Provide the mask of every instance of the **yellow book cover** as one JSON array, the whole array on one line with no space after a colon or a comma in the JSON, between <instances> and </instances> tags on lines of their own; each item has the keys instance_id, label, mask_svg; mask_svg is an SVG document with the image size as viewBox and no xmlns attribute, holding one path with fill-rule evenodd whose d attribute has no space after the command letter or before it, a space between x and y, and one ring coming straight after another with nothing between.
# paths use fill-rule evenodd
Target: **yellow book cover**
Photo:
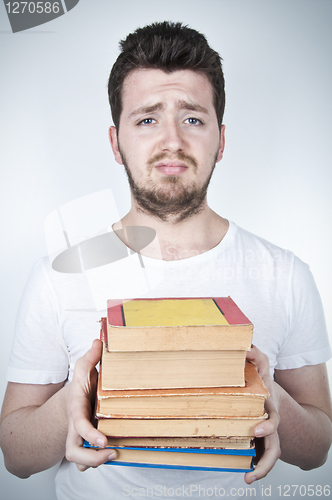
<instances>
[{"instance_id":1,"label":"yellow book cover","mask_svg":"<svg viewBox=\"0 0 332 500\"><path fill-rule=\"evenodd\" d=\"M249 350L252 342L253 325L230 297L214 298L176 298L142 299L125 300L121 303L117 300L109 300L107 306L107 349L111 351L180 350L215 350L222 349L231 350L235 349L244 350Z\"/></svg>"}]
</instances>

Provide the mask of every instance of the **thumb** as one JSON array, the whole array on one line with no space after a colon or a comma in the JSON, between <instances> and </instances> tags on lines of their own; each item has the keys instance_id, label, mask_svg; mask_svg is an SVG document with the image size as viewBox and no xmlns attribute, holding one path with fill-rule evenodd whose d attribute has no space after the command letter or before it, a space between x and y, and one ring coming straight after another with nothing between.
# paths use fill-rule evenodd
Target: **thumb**
<instances>
[{"instance_id":1,"label":"thumb","mask_svg":"<svg viewBox=\"0 0 332 500\"><path fill-rule=\"evenodd\" d=\"M91 348L89 350L86 354L86 358L87 362L94 366L99 362L101 358L103 345L101 340L97 339L95 339L92 344Z\"/></svg>"},{"instance_id":2,"label":"thumb","mask_svg":"<svg viewBox=\"0 0 332 500\"><path fill-rule=\"evenodd\" d=\"M91 348L80 358L77 360L75 368L76 368L76 372L81 369L85 373L90 371L97 365L101 358L102 352L102 341L98 339L95 339L92 344Z\"/></svg>"},{"instance_id":3,"label":"thumb","mask_svg":"<svg viewBox=\"0 0 332 500\"><path fill-rule=\"evenodd\" d=\"M252 344L251 347L251 349L247 351L246 355L246 359L249 361L253 362L255 361L257 357L259 352L256 346Z\"/></svg>"}]
</instances>

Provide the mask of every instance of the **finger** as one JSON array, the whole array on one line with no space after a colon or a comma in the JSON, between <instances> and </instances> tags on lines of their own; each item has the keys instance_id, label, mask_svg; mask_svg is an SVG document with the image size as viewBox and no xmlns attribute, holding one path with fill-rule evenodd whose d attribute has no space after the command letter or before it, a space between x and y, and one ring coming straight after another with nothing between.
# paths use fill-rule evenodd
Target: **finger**
<instances>
[{"instance_id":1,"label":"finger","mask_svg":"<svg viewBox=\"0 0 332 500\"><path fill-rule=\"evenodd\" d=\"M107 439L104 434L103 434L95 428L91 422L91 416L92 410L90 401L84 393L82 394L73 394L70 404L69 413L69 420L78 438L82 439L82 438L94 445L100 447L105 447L107 444Z\"/></svg>"},{"instance_id":2,"label":"finger","mask_svg":"<svg viewBox=\"0 0 332 500\"><path fill-rule=\"evenodd\" d=\"M99 362L102 354L102 347L103 345L101 340L99 339L95 339L92 344L91 348L87 351L86 356L87 362L94 366Z\"/></svg>"},{"instance_id":3,"label":"finger","mask_svg":"<svg viewBox=\"0 0 332 500\"><path fill-rule=\"evenodd\" d=\"M80 374L84 375L97 365L100 360L102 353L102 343L99 339L95 339L91 347L82 357L78 359L75 365L75 373L76 375Z\"/></svg>"},{"instance_id":4,"label":"finger","mask_svg":"<svg viewBox=\"0 0 332 500\"><path fill-rule=\"evenodd\" d=\"M73 420L73 427L78 437L85 440L91 444L98 447L103 448L107 446L107 440L106 436L96 429L91 423L88 419L82 417ZM78 445L78 441L77 442Z\"/></svg>"},{"instance_id":5,"label":"finger","mask_svg":"<svg viewBox=\"0 0 332 500\"><path fill-rule=\"evenodd\" d=\"M85 470L90 467L94 467L95 468L107 462L115 459L117 455L115 450L107 449L98 449L98 450L80 447L76 448L68 449L66 453L66 458L67 460L76 464L78 469L81 471Z\"/></svg>"},{"instance_id":6,"label":"finger","mask_svg":"<svg viewBox=\"0 0 332 500\"><path fill-rule=\"evenodd\" d=\"M92 407L95 396L95 389L97 381L97 373L95 366L100 359L102 347L101 341L95 340L92 345L91 349L85 353L85 355L76 362L73 379L70 385L71 389L68 395L68 413L72 420L82 416L88 420L90 420Z\"/></svg>"},{"instance_id":7,"label":"finger","mask_svg":"<svg viewBox=\"0 0 332 500\"><path fill-rule=\"evenodd\" d=\"M254 436L259 438L262 437L266 437L270 436L275 433L278 427L278 425L269 419L268 418L265 422L261 423L257 426L254 429Z\"/></svg>"},{"instance_id":8,"label":"finger","mask_svg":"<svg viewBox=\"0 0 332 500\"><path fill-rule=\"evenodd\" d=\"M246 356L250 361L255 359L259 354L261 352L256 346L252 344L250 350L248 350Z\"/></svg>"},{"instance_id":9,"label":"finger","mask_svg":"<svg viewBox=\"0 0 332 500\"><path fill-rule=\"evenodd\" d=\"M252 345L250 351L247 351L246 358L249 361L255 365L258 371L262 378L266 375L269 375L269 360L267 356L256 347L257 346Z\"/></svg>"},{"instance_id":10,"label":"finger","mask_svg":"<svg viewBox=\"0 0 332 500\"><path fill-rule=\"evenodd\" d=\"M261 479L266 476L273 467L278 459L279 459L281 454L278 434L276 432L265 439L265 450L262 457L253 471L245 474L244 478L246 483L250 484L257 480Z\"/></svg>"},{"instance_id":11,"label":"finger","mask_svg":"<svg viewBox=\"0 0 332 500\"><path fill-rule=\"evenodd\" d=\"M89 468L90 468L90 467L79 464L75 464L77 468L80 472L83 472Z\"/></svg>"},{"instance_id":12,"label":"finger","mask_svg":"<svg viewBox=\"0 0 332 500\"><path fill-rule=\"evenodd\" d=\"M69 425L66 447L66 457L68 461L73 462L77 465L79 470L84 470L89 467L97 467L107 461L113 460L116 456L116 452L114 450L107 448L102 448L97 450L92 448L83 448L83 438L75 431L73 424ZM106 437L102 435L106 441Z\"/></svg>"},{"instance_id":13,"label":"finger","mask_svg":"<svg viewBox=\"0 0 332 500\"><path fill-rule=\"evenodd\" d=\"M278 412L275 407L274 403L270 400L269 404L266 404L266 410L269 416L265 421L258 424L254 429L254 437L266 437L271 435L277 431L280 421L280 417Z\"/></svg>"},{"instance_id":14,"label":"finger","mask_svg":"<svg viewBox=\"0 0 332 500\"><path fill-rule=\"evenodd\" d=\"M264 438L255 438L255 457L253 458L253 462L255 466L256 466L259 461L262 457L264 453L265 449L264 444Z\"/></svg>"},{"instance_id":15,"label":"finger","mask_svg":"<svg viewBox=\"0 0 332 500\"><path fill-rule=\"evenodd\" d=\"M81 418L85 419L90 421L95 398L96 388L94 387L82 387L82 385L74 382L71 388L71 391L68 412L69 416L71 420L75 421Z\"/></svg>"}]
</instances>

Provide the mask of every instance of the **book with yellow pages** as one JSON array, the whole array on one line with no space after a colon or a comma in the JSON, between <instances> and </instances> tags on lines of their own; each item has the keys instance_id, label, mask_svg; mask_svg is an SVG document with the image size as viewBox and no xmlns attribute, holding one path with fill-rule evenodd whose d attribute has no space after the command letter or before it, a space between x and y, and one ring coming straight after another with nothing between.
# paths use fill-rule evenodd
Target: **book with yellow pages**
<instances>
[{"instance_id":1,"label":"book with yellow pages","mask_svg":"<svg viewBox=\"0 0 332 500\"><path fill-rule=\"evenodd\" d=\"M103 342L102 367L102 376L101 381L103 390L126 390L192 388L230 386L245 386L244 370L246 350L178 350L164 351L160 350L154 351L108 351L107 346L107 333L106 318L101 318L101 338Z\"/></svg>"},{"instance_id":2,"label":"book with yellow pages","mask_svg":"<svg viewBox=\"0 0 332 500\"><path fill-rule=\"evenodd\" d=\"M170 417L166 418L99 418L97 421L97 429L105 435L111 437L197 437L214 437L218 436L223 437L231 436L244 437L254 437L253 431L255 426L262 422L267 418L267 413L259 417L218 417L174 418Z\"/></svg>"},{"instance_id":3,"label":"book with yellow pages","mask_svg":"<svg viewBox=\"0 0 332 500\"><path fill-rule=\"evenodd\" d=\"M123 437L108 437L107 447L111 448L118 447L150 448L197 448L202 449L213 448L239 450L253 448L254 446L254 439L251 437L234 437L231 436L227 437L148 437Z\"/></svg>"},{"instance_id":4,"label":"book with yellow pages","mask_svg":"<svg viewBox=\"0 0 332 500\"><path fill-rule=\"evenodd\" d=\"M131 390L102 390L103 368L103 363L100 368L97 392L96 413L96 418L111 418L124 416L128 418L147 417L166 417L170 415L174 417L219 416L261 416L265 413L264 406L268 393L253 363L245 362L245 387L223 387L169 389Z\"/></svg>"},{"instance_id":5,"label":"book with yellow pages","mask_svg":"<svg viewBox=\"0 0 332 500\"><path fill-rule=\"evenodd\" d=\"M118 300L108 300L107 307L107 350L113 351L200 351L225 350L230 351L239 350L246 351L251 349L253 325L230 297L220 298L168 298L124 300L119 304Z\"/></svg>"}]
</instances>

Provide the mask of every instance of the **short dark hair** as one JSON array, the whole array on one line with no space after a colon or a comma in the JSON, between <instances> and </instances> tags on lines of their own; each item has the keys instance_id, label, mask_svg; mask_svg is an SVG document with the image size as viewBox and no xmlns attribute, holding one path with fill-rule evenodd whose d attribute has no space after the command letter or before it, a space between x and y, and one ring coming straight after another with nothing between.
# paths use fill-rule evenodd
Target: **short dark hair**
<instances>
[{"instance_id":1,"label":"short dark hair","mask_svg":"<svg viewBox=\"0 0 332 500\"><path fill-rule=\"evenodd\" d=\"M210 48L204 35L193 29L183 24L164 21L160 23L156 23L140 28L128 35L125 40L120 41L121 52L112 68L108 83L108 95L114 124L118 129L122 110L122 88L125 77L133 70L143 68L160 69L166 72L170 72L182 69L189 69L206 74L213 87L214 97L214 104L220 129L224 115L225 100L224 79L221 62L221 58L217 52Z\"/></svg>"}]
</instances>

